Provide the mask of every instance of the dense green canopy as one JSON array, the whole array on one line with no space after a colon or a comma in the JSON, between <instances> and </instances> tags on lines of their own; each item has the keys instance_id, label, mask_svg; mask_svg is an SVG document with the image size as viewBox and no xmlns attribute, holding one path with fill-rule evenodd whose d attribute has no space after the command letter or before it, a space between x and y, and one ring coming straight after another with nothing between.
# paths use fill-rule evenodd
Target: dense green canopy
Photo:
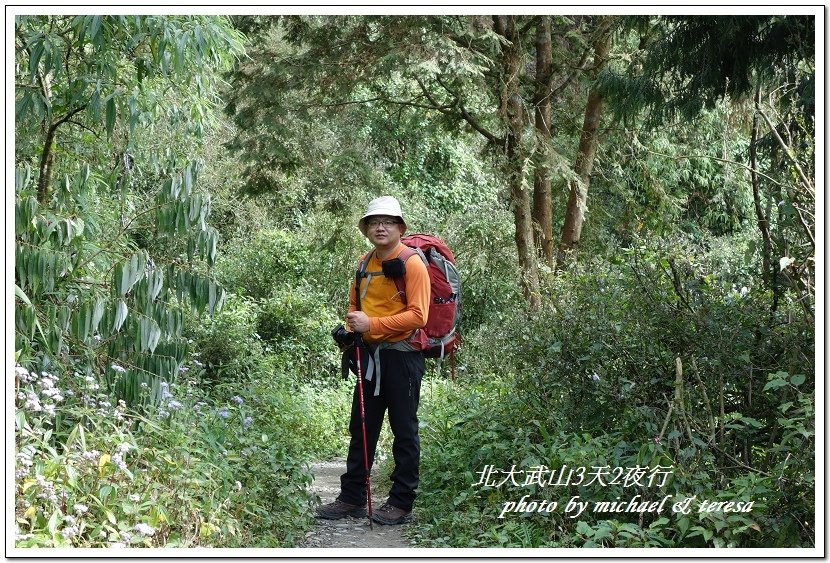
<instances>
[{"instance_id":1,"label":"dense green canopy","mask_svg":"<svg viewBox=\"0 0 830 563\"><path fill-rule=\"evenodd\" d=\"M450 360L428 363L419 413L422 451L419 496L407 539L418 547L813 547L820 544L815 517L815 418L816 234L815 15L648 16L526 15L133 15L17 15L14 20L15 166L15 547L298 547L314 521L309 462L345 455L352 381L340 381L340 355L329 334L345 313L357 259L370 247L355 226L368 200L391 194L401 201L410 231L436 233L454 250L462 280L461 350ZM543 514L516 508L522 497L561 508L577 495L591 506L576 519L557 509ZM391 471L391 436L383 431L376 468ZM641 503L666 502L667 510L614 511L637 495ZM694 496L692 512L669 508Z\"/></svg>"}]
</instances>

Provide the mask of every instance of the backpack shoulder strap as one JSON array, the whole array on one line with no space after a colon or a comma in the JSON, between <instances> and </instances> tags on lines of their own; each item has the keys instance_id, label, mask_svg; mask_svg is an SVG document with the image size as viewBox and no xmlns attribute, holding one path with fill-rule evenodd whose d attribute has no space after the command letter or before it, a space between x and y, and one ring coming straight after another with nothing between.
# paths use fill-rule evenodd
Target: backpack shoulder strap
<instances>
[{"instance_id":1,"label":"backpack shoulder strap","mask_svg":"<svg viewBox=\"0 0 830 563\"><path fill-rule=\"evenodd\" d=\"M362 279L365 275L368 262L373 251L370 251L362 256L355 274L355 283L354 285L356 310L360 311L361 307L360 284Z\"/></svg>"},{"instance_id":2,"label":"backpack shoulder strap","mask_svg":"<svg viewBox=\"0 0 830 563\"><path fill-rule=\"evenodd\" d=\"M405 263L410 258L415 255L419 255L425 265L428 263L426 257L420 249L411 247L404 244L404 248L399 255L398 258ZM402 297L402 302L406 305L407 303L405 283L405 276L394 279L398 292L400 292Z\"/></svg>"}]
</instances>

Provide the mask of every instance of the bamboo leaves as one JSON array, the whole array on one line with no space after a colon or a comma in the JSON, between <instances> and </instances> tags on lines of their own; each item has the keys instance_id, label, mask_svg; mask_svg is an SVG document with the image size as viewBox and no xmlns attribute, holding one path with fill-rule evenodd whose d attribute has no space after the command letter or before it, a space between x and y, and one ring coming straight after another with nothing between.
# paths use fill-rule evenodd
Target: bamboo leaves
<instances>
[{"instance_id":1,"label":"bamboo leaves","mask_svg":"<svg viewBox=\"0 0 830 563\"><path fill-rule=\"evenodd\" d=\"M194 192L198 166L189 163L183 170L172 174L156 197L155 232L187 240L187 261L155 256L168 262L159 268L147 250L134 248L115 239L110 242L97 241L85 226L89 217L66 212L62 217L42 206L23 189L16 202L16 222L18 238L16 249L16 275L18 299L15 323L18 350L36 348L35 335L48 354L57 356L79 347L95 354L105 342L108 357L119 358L128 368L109 387L127 392L134 384L139 374L149 372L165 378L175 371L184 359L176 343L183 333L184 312L179 305L189 306L195 313L212 313L220 309L225 299L225 290L199 270L212 267L216 259L219 233L207 223L211 198ZM66 175L66 193L81 195L89 190L89 167L81 167L76 174ZM174 358L157 358L157 351L174 346ZM25 173L21 170L19 182L25 185Z\"/></svg>"},{"instance_id":2,"label":"bamboo leaves","mask_svg":"<svg viewBox=\"0 0 830 563\"><path fill-rule=\"evenodd\" d=\"M119 331L127 317L128 313L128 309L126 303L123 299L119 299L116 303L115 308L115 313L112 326L111 332L115 333Z\"/></svg>"},{"instance_id":3,"label":"bamboo leaves","mask_svg":"<svg viewBox=\"0 0 830 563\"><path fill-rule=\"evenodd\" d=\"M140 252L132 255L129 261L123 262L116 265L114 271L114 285L116 294L122 296L126 295L140 278L144 275L147 262L147 256L146 252Z\"/></svg>"},{"instance_id":4,"label":"bamboo leaves","mask_svg":"<svg viewBox=\"0 0 830 563\"><path fill-rule=\"evenodd\" d=\"M153 352L155 349L161 335L161 330L158 324L152 319L147 317L143 317L139 319L138 335L137 342L140 342L139 351L144 352L148 351Z\"/></svg>"},{"instance_id":5,"label":"bamboo leaves","mask_svg":"<svg viewBox=\"0 0 830 563\"><path fill-rule=\"evenodd\" d=\"M189 113L192 120L208 119L212 113L219 67L241 52L241 38L227 19L212 16L21 16L15 19L16 130L26 135L16 154L18 162L41 162L35 183L29 166L19 166L15 176L15 276L17 298L15 302L16 353L25 362L39 356L62 365L67 355L88 357L88 373L96 374L116 360L121 369L109 388L138 399L133 386L149 377L169 379L185 359L186 346L182 342L187 307L199 314L219 310L225 298L225 290L209 277L218 249L218 232L207 223L211 208L210 195L197 192L198 163L174 164L166 171L154 170L161 178L156 197L146 194L152 183L134 191L132 154L111 171L108 162L113 139L129 127L131 141L140 146L141 127L180 112L181 107L199 108ZM120 193L120 208L100 196ZM70 137L83 145L83 151L65 144ZM78 127L78 137L60 134L71 127ZM98 136L94 145L85 131Z\"/></svg>"},{"instance_id":6,"label":"bamboo leaves","mask_svg":"<svg viewBox=\"0 0 830 563\"><path fill-rule=\"evenodd\" d=\"M115 126L116 116L116 109L115 94L111 94L107 99L105 104L106 108L105 122L105 126L108 138L111 137Z\"/></svg>"},{"instance_id":7,"label":"bamboo leaves","mask_svg":"<svg viewBox=\"0 0 830 563\"><path fill-rule=\"evenodd\" d=\"M147 88L134 89L148 76L163 76L183 91L198 97L204 95L203 88L186 88L193 85L209 84L209 88L215 87L215 71L228 63L230 58L242 53L242 37L230 25L226 18L214 16L114 16L86 15L82 16L17 16L16 21L16 55L18 82L28 85L16 100L18 121L34 118L37 122L54 104L56 116L72 109L86 107L90 120L98 124L103 110L104 126L108 138L112 136L120 114L126 115L132 122L135 113L124 111L135 97L142 97ZM135 92L135 96L123 96L125 89ZM194 24L199 30L198 34L193 32Z\"/></svg>"},{"instance_id":8,"label":"bamboo leaves","mask_svg":"<svg viewBox=\"0 0 830 563\"><path fill-rule=\"evenodd\" d=\"M105 307L105 301L100 297L94 297L84 302L77 310L72 313L70 331L71 336L78 341L83 342L88 342L93 335L98 332L100 323L104 315Z\"/></svg>"},{"instance_id":9,"label":"bamboo leaves","mask_svg":"<svg viewBox=\"0 0 830 563\"><path fill-rule=\"evenodd\" d=\"M218 243L218 232L206 222L211 209L211 200L208 194L193 194L193 187L198 170L196 163L188 163L182 174L174 174L165 183L157 198L156 220L160 234L171 236L188 236L186 244L187 261L192 261L196 256L207 261L209 268L214 266Z\"/></svg>"}]
</instances>

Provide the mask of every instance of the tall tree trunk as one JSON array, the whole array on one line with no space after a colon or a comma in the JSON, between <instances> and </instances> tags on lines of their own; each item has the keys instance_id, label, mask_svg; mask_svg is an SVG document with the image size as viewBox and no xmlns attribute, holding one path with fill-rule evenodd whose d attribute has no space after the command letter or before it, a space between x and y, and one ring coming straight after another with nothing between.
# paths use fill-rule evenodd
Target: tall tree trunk
<instances>
[{"instance_id":1,"label":"tall tree trunk","mask_svg":"<svg viewBox=\"0 0 830 563\"><path fill-rule=\"evenodd\" d=\"M749 146L750 158L750 167L754 206L755 207L757 223L762 236L762 278L765 287L770 287L770 269L772 249L772 244L769 232L769 221L767 216L762 209L759 182L757 171L757 142L759 127L759 117L756 110L753 117L751 136L751 141ZM756 108L760 101L760 88L756 90L755 100Z\"/></svg>"},{"instance_id":2,"label":"tall tree trunk","mask_svg":"<svg viewBox=\"0 0 830 563\"><path fill-rule=\"evenodd\" d=\"M515 228L515 237L521 274L521 281L523 292L532 309L538 309L541 303L538 269L534 247L531 208L529 191L524 186L525 167L524 162L524 151L522 146L524 117L520 87L520 78L522 70L522 55L514 16L494 16L494 29L510 42L503 47L502 55L503 59L504 85L502 93L501 108L508 130L504 151L506 159L506 170L514 216Z\"/></svg>"},{"instance_id":3,"label":"tall tree trunk","mask_svg":"<svg viewBox=\"0 0 830 563\"><path fill-rule=\"evenodd\" d=\"M551 32L551 16L542 16L537 28L536 39L536 86L534 98L535 116L536 148L534 163L534 191L532 217L537 226L536 235L536 245L540 249L542 258L549 267L553 268L553 241L551 184L549 160L550 153L551 123L552 57Z\"/></svg>"},{"instance_id":4,"label":"tall tree trunk","mask_svg":"<svg viewBox=\"0 0 830 563\"><path fill-rule=\"evenodd\" d=\"M570 191L557 259L557 269L564 267L564 260L567 253L574 250L580 239L584 221L590 178L597 147L597 131L602 111L603 99L596 88L592 88L588 97L578 151L573 169L578 178L569 182ZM610 21L607 16L600 19L598 38L594 45L594 72L595 74L607 58L610 45L610 36L608 29Z\"/></svg>"}]
</instances>

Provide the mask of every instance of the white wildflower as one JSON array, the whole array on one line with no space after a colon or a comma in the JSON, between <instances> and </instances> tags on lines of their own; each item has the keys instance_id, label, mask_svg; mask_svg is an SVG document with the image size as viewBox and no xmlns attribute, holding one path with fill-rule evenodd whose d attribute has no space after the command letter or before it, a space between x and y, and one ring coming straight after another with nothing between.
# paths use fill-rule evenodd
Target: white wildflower
<instances>
[{"instance_id":1,"label":"white wildflower","mask_svg":"<svg viewBox=\"0 0 830 563\"><path fill-rule=\"evenodd\" d=\"M178 401L173 400L168 403L168 408L172 411L178 410L182 408L182 403Z\"/></svg>"},{"instance_id":2,"label":"white wildflower","mask_svg":"<svg viewBox=\"0 0 830 563\"><path fill-rule=\"evenodd\" d=\"M15 365L15 373L16 377L22 381L22 382L27 383L31 381L31 376L30 372L26 369L19 365Z\"/></svg>"},{"instance_id":3,"label":"white wildflower","mask_svg":"<svg viewBox=\"0 0 830 563\"><path fill-rule=\"evenodd\" d=\"M25 408L35 412L39 412L43 410L39 399L37 395L31 392L27 394L27 398Z\"/></svg>"},{"instance_id":4,"label":"white wildflower","mask_svg":"<svg viewBox=\"0 0 830 563\"><path fill-rule=\"evenodd\" d=\"M121 453L115 453L111 456L111 460L114 465L123 471L127 471L127 465L124 461Z\"/></svg>"},{"instance_id":5,"label":"white wildflower","mask_svg":"<svg viewBox=\"0 0 830 563\"><path fill-rule=\"evenodd\" d=\"M134 528L136 531L145 536L153 536L157 530L148 525L143 523L138 523Z\"/></svg>"}]
</instances>

